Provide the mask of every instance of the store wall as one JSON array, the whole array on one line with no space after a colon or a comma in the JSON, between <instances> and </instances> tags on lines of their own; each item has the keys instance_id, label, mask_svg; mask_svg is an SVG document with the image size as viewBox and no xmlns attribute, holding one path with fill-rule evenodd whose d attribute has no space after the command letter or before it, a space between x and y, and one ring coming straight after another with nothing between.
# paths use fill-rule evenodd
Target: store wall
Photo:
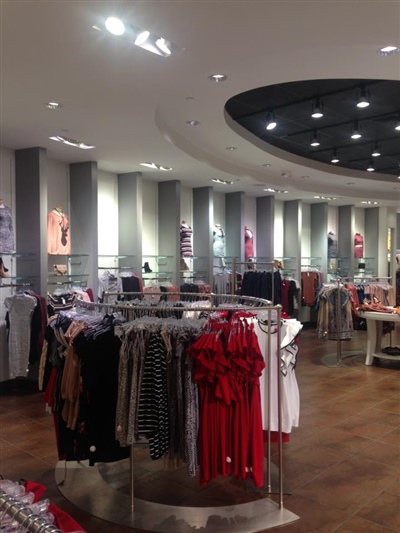
<instances>
[{"instance_id":1,"label":"store wall","mask_svg":"<svg viewBox=\"0 0 400 533\"><path fill-rule=\"evenodd\" d=\"M365 234L365 209L363 208L355 208L355 232L356 232L360 233L363 237Z\"/></svg>"},{"instance_id":2,"label":"store wall","mask_svg":"<svg viewBox=\"0 0 400 533\"><path fill-rule=\"evenodd\" d=\"M118 189L118 178L116 174L98 170L98 250L99 256L104 255L118 255ZM106 266L111 262L99 257L99 266Z\"/></svg>"},{"instance_id":3,"label":"store wall","mask_svg":"<svg viewBox=\"0 0 400 533\"><path fill-rule=\"evenodd\" d=\"M302 209L302 217L301 240L301 253L302 257L311 257L311 236L312 232L311 223L311 204L303 204Z\"/></svg>"}]
</instances>

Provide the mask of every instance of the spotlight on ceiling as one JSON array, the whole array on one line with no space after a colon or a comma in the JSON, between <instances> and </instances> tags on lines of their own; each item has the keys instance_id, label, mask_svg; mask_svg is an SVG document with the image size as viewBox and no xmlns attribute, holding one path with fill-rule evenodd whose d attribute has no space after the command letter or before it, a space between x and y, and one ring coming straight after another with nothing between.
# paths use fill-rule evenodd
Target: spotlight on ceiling
<instances>
[{"instance_id":1,"label":"spotlight on ceiling","mask_svg":"<svg viewBox=\"0 0 400 533\"><path fill-rule=\"evenodd\" d=\"M318 99L317 99L313 102L312 107L312 115L310 115L314 118L319 118L323 117L323 103Z\"/></svg>"},{"instance_id":2,"label":"spotlight on ceiling","mask_svg":"<svg viewBox=\"0 0 400 533\"><path fill-rule=\"evenodd\" d=\"M367 90L366 92L365 88L361 88L360 91L360 95L357 103L357 107L361 108L365 108L369 106L370 105L369 98L367 95Z\"/></svg>"},{"instance_id":3,"label":"spotlight on ceiling","mask_svg":"<svg viewBox=\"0 0 400 533\"><path fill-rule=\"evenodd\" d=\"M353 127L351 138L354 139L358 139L362 137L361 133L358 126L358 123L356 122Z\"/></svg>"},{"instance_id":4,"label":"spotlight on ceiling","mask_svg":"<svg viewBox=\"0 0 400 533\"><path fill-rule=\"evenodd\" d=\"M375 144L375 146L371 154L372 157L379 157L381 154L381 152L379 148L378 144Z\"/></svg>"},{"instance_id":5,"label":"spotlight on ceiling","mask_svg":"<svg viewBox=\"0 0 400 533\"><path fill-rule=\"evenodd\" d=\"M372 159L369 163L368 168L367 166L367 171L371 172L375 171L374 162L373 164Z\"/></svg>"},{"instance_id":6,"label":"spotlight on ceiling","mask_svg":"<svg viewBox=\"0 0 400 533\"><path fill-rule=\"evenodd\" d=\"M266 129L269 130L269 131L274 129L277 125L277 123L275 119L274 114L273 112L269 112L267 115Z\"/></svg>"},{"instance_id":7,"label":"spotlight on ceiling","mask_svg":"<svg viewBox=\"0 0 400 533\"><path fill-rule=\"evenodd\" d=\"M314 130L311 140L310 144L313 148L314 147L320 146L320 143L317 132L315 131Z\"/></svg>"},{"instance_id":8,"label":"spotlight on ceiling","mask_svg":"<svg viewBox=\"0 0 400 533\"><path fill-rule=\"evenodd\" d=\"M125 26L123 22L119 19L115 17L108 17L105 22L105 26L108 31L114 35L119 36L124 34L125 30Z\"/></svg>"},{"instance_id":9,"label":"spotlight on ceiling","mask_svg":"<svg viewBox=\"0 0 400 533\"><path fill-rule=\"evenodd\" d=\"M378 51L379 54L383 56L386 56L393 55L400 52L400 48L396 46L392 46L391 45L384 47L379 50Z\"/></svg>"},{"instance_id":10,"label":"spotlight on ceiling","mask_svg":"<svg viewBox=\"0 0 400 533\"><path fill-rule=\"evenodd\" d=\"M339 159L337 154L337 150L334 150L332 155L331 162L335 164L339 162Z\"/></svg>"},{"instance_id":11,"label":"spotlight on ceiling","mask_svg":"<svg viewBox=\"0 0 400 533\"><path fill-rule=\"evenodd\" d=\"M395 130L400 131L400 120L398 120L395 127Z\"/></svg>"}]
</instances>

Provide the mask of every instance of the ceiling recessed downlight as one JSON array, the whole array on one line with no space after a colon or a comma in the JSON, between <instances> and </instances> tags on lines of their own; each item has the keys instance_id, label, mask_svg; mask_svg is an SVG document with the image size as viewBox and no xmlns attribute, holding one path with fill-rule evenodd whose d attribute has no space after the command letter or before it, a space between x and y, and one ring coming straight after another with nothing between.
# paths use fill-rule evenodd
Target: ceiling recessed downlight
<instances>
[{"instance_id":1,"label":"ceiling recessed downlight","mask_svg":"<svg viewBox=\"0 0 400 533\"><path fill-rule=\"evenodd\" d=\"M208 80L209 79L214 82L218 83L221 82L226 81L227 77L226 75L222 74L214 74L209 76L208 75Z\"/></svg>"},{"instance_id":2,"label":"ceiling recessed downlight","mask_svg":"<svg viewBox=\"0 0 400 533\"><path fill-rule=\"evenodd\" d=\"M53 110L59 109L63 107L63 104L56 102L48 102L44 104L46 108Z\"/></svg>"},{"instance_id":3,"label":"ceiling recessed downlight","mask_svg":"<svg viewBox=\"0 0 400 533\"><path fill-rule=\"evenodd\" d=\"M310 145L313 147L321 146L320 145L320 143L317 132L315 130L311 139Z\"/></svg>"},{"instance_id":4,"label":"ceiling recessed downlight","mask_svg":"<svg viewBox=\"0 0 400 533\"><path fill-rule=\"evenodd\" d=\"M225 150L230 151L236 151L237 149L237 148L233 146L229 146L225 148Z\"/></svg>"},{"instance_id":5,"label":"ceiling recessed downlight","mask_svg":"<svg viewBox=\"0 0 400 533\"><path fill-rule=\"evenodd\" d=\"M387 56L396 54L400 52L400 48L396 46L391 45L387 45L389 46L384 47L377 51L383 56Z\"/></svg>"},{"instance_id":6,"label":"ceiling recessed downlight","mask_svg":"<svg viewBox=\"0 0 400 533\"><path fill-rule=\"evenodd\" d=\"M217 183L226 185L231 184L235 183L232 181L225 180L217 178L214 178L210 181Z\"/></svg>"},{"instance_id":7,"label":"ceiling recessed downlight","mask_svg":"<svg viewBox=\"0 0 400 533\"><path fill-rule=\"evenodd\" d=\"M135 39L134 44L138 46L140 46L144 44L147 40L150 35L150 32L146 30L140 32Z\"/></svg>"},{"instance_id":8,"label":"ceiling recessed downlight","mask_svg":"<svg viewBox=\"0 0 400 533\"><path fill-rule=\"evenodd\" d=\"M272 188L265 188L264 191L269 192L275 193L278 194L285 194L289 192L288 190L279 190Z\"/></svg>"},{"instance_id":9,"label":"ceiling recessed downlight","mask_svg":"<svg viewBox=\"0 0 400 533\"><path fill-rule=\"evenodd\" d=\"M185 122L187 124L185 125L192 126L196 126L200 125L200 121L194 120L189 120Z\"/></svg>"},{"instance_id":10,"label":"ceiling recessed downlight","mask_svg":"<svg viewBox=\"0 0 400 533\"><path fill-rule=\"evenodd\" d=\"M173 168L151 162L143 162L145 163L140 163L141 166L144 166L153 169L163 171L169 171L173 170Z\"/></svg>"},{"instance_id":11,"label":"ceiling recessed downlight","mask_svg":"<svg viewBox=\"0 0 400 533\"><path fill-rule=\"evenodd\" d=\"M312 118L322 118L323 116L323 106L322 102L318 99L314 102L313 101L312 110Z\"/></svg>"},{"instance_id":12,"label":"ceiling recessed downlight","mask_svg":"<svg viewBox=\"0 0 400 533\"><path fill-rule=\"evenodd\" d=\"M105 26L108 31L114 35L119 36L124 34L125 32L125 26L123 22L119 19L116 17L108 17L105 22Z\"/></svg>"},{"instance_id":13,"label":"ceiling recessed downlight","mask_svg":"<svg viewBox=\"0 0 400 533\"><path fill-rule=\"evenodd\" d=\"M82 149L92 149L96 147L93 145L89 145L80 141L69 138L62 136L51 136L50 139L65 144Z\"/></svg>"}]
</instances>

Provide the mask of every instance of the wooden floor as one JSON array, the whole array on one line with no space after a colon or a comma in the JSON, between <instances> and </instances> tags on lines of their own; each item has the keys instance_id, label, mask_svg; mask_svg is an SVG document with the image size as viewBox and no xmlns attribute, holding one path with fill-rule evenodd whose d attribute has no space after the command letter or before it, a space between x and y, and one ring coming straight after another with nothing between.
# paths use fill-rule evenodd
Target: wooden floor
<instances>
[{"instance_id":1,"label":"wooden floor","mask_svg":"<svg viewBox=\"0 0 400 533\"><path fill-rule=\"evenodd\" d=\"M336 352L336 342L317 340L314 328L301 332L300 349L296 373L301 395L301 412L300 427L293 430L290 442L284 444L284 474L292 493L284 498L285 507L300 517L298 521L280 528L268 529L269 532L302 533L312 532L329 533L351 533L400 532L400 361L381 361L367 368L361 355L344 359L346 366L330 368L321 363L321 355ZM28 393L13 389L0 395L0 473L5 478L17 480L23 477L48 485L48 497L68 512L90 533L130 533L140 531L114 525L93 517L77 508L63 497L54 481L54 468L58 460L51 416L45 412L41 393L34 392ZM142 496L167 502L173 485L173 491L185 490L185 480L170 473L157 473L143 461L141 476ZM208 505L227 505L233 496L238 504L249 500L247 490L224 490L224 483L209 486L203 497ZM342 343L344 351L362 351L366 344L366 332L356 332L353 339ZM400 346L400 328L392 336L392 345ZM194 493L191 505L196 505Z\"/></svg>"}]
</instances>

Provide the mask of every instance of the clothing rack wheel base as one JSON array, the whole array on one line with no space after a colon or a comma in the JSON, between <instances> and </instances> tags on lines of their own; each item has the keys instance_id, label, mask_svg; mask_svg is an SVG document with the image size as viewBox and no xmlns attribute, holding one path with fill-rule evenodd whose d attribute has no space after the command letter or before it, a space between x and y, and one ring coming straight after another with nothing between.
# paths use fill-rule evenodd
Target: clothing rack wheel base
<instances>
[{"instance_id":1,"label":"clothing rack wheel base","mask_svg":"<svg viewBox=\"0 0 400 533\"><path fill-rule=\"evenodd\" d=\"M254 533L261 532L296 521L300 518L290 511L282 507L267 497L242 504L213 507L193 507L166 505L135 498L134 507L134 513L130 512L130 496L112 487L101 474L98 466L89 466L87 461L79 462L73 461L67 462L67 472L65 472L65 462L61 461L56 466L55 475L56 483L64 497L80 508L98 518L129 528L161 533L193 533L200 530L204 533Z\"/></svg>"}]
</instances>

